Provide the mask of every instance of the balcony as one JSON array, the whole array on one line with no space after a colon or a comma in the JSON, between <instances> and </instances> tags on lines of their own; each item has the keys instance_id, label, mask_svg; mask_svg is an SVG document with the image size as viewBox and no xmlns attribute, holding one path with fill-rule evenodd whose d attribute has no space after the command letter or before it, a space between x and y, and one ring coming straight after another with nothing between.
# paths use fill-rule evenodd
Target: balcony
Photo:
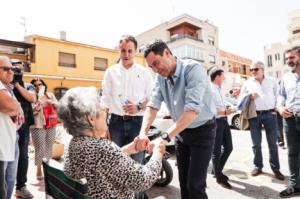
<instances>
[{"instance_id":1,"label":"balcony","mask_svg":"<svg viewBox=\"0 0 300 199\"><path fill-rule=\"evenodd\" d=\"M195 37L185 34L183 35L175 35L171 36L170 40L166 43L169 43L174 42L178 40L184 39L186 38L190 39L200 42L204 43L203 42L203 40L201 39L199 39Z\"/></svg>"}]
</instances>

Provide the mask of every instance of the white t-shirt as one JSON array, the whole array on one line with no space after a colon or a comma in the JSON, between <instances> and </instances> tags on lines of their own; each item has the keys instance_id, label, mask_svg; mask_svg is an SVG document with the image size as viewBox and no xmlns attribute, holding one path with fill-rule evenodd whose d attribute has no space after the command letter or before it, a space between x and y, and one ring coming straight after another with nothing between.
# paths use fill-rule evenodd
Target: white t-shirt
<instances>
[{"instance_id":1,"label":"white t-shirt","mask_svg":"<svg viewBox=\"0 0 300 199\"><path fill-rule=\"evenodd\" d=\"M16 124L13 123L11 117L3 113L0 111L0 157L0 161L14 161L15 159L15 153L16 135L17 129ZM5 90L8 92L6 88L4 86L0 80L0 90Z\"/></svg>"}]
</instances>

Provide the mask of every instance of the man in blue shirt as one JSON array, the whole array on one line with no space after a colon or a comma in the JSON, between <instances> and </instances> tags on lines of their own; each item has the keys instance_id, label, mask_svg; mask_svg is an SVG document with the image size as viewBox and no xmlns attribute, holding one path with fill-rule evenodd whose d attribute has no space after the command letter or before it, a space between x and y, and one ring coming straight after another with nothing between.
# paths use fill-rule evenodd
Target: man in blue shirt
<instances>
[{"instance_id":1,"label":"man in blue shirt","mask_svg":"<svg viewBox=\"0 0 300 199\"><path fill-rule=\"evenodd\" d=\"M175 136L177 162L178 166L181 191L181 198L184 199L208 198L205 191L207 171L213 148L216 128L214 116L216 112L216 109L212 98L212 94L209 80L205 69L199 63L192 60L181 60L172 55L172 53L165 42L159 40L147 46L144 56L148 64L157 75L151 96L145 112L139 138L144 141L144 145L150 144L146 135L151 125L155 118L157 112L160 108L162 100L164 101L175 123L159 138L168 141Z\"/></svg>"},{"instance_id":2,"label":"man in blue shirt","mask_svg":"<svg viewBox=\"0 0 300 199\"><path fill-rule=\"evenodd\" d=\"M299 161L300 157L300 97L300 46L296 46L286 51L285 55L287 63L292 69L292 71L284 75L281 81L278 98L278 111L284 119L284 126L286 135L286 139L288 151L288 161L290 173L289 186L284 190L279 193L280 197L289 197L295 194L300 193L300 165Z\"/></svg>"}]
</instances>

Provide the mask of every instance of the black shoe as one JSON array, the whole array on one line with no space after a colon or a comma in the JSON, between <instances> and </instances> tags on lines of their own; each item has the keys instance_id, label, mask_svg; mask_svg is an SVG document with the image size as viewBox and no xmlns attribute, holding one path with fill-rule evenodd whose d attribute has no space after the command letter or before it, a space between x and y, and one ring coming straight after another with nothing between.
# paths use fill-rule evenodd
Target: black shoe
<instances>
[{"instance_id":1,"label":"black shoe","mask_svg":"<svg viewBox=\"0 0 300 199\"><path fill-rule=\"evenodd\" d=\"M287 188L279 193L279 196L283 198L287 198L289 197L300 193L300 188L291 187L287 187Z\"/></svg>"},{"instance_id":2,"label":"black shoe","mask_svg":"<svg viewBox=\"0 0 300 199\"><path fill-rule=\"evenodd\" d=\"M229 177L223 174L223 178L224 178L228 181L229 181Z\"/></svg>"},{"instance_id":3,"label":"black shoe","mask_svg":"<svg viewBox=\"0 0 300 199\"><path fill-rule=\"evenodd\" d=\"M276 179L281 180L283 181L285 178L283 174L279 171L273 171Z\"/></svg>"},{"instance_id":4,"label":"black shoe","mask_svg":"<svg viewBox=\"0 0 300 199\"><path fill-rule=\"evenodd\" d=\"M262 174L262 170L257 168L254 168L251 172L252 177L253 176L257 176L261 174Z\"/></svg>"},{"instance_id":5,"label":"black shoe","mask_svg":"<svg viewBox=\"0 0 300 199\"><path fill-rule=\"evenodd\" d=\"M229 184L231 183L227 183L229 182L222 176L223 177L218 177L217 180L216 180L218 184L219 184L223 187L229 189L231 189L233 187Z\"/></svg>"}]
</instances>

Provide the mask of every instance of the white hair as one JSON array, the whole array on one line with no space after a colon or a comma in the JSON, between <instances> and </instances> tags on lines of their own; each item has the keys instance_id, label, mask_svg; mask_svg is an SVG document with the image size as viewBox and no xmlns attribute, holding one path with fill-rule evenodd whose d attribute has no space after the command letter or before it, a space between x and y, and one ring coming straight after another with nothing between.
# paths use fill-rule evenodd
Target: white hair
<instances>
[{"instance_id":1,"label":"white hair","mask_svg":"<svg viewBox=\"0 0 300 199\"><path fill-rule=\"evenodd\" d=\"M6 56L0 56L0 61L5 61L10 62L10 59Z\"/></svg>"},{"instance_id":2,"label":"white hair","mask_svg":"<svg viewBox=\"0 0 300 199\"><path fill-rule=\"evenodd\" d=\"M258 66L263 69L265 68L263 67L265 67L263 62L261 61L257 61L253 63L252 66L255 67L253 66Z\"/></svg>"},{"instance_id":3,"label":"white hair","mask_svg":"<svg viewBox=\"0 0 300 199\"><path fill-rule=\"evenodd\" d=\"M68 133L74 136L80 135L83 131L93 129L87 119L87 115L99 117L98 113L100 106L100 94L95 87L77 87L69 90L66 93L59 102L57 108L57 113L59 117L62 121Z\"/></svg>"}]
</instances>

